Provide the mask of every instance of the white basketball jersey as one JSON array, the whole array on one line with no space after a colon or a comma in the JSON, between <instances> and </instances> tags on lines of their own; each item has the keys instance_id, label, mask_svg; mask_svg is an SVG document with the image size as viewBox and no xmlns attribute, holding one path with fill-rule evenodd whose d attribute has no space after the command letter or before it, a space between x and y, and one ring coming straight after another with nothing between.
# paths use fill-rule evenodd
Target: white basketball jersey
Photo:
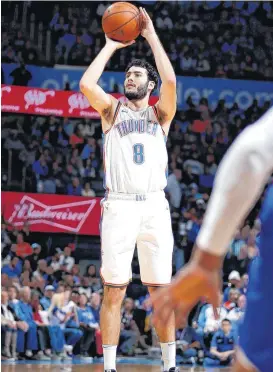
<instances>
[{"instance_id":1,"label":"white basketball jersey","mask_svg":"<svg viewBox=\"0 0 273 372\"><path fill-rule=\"evenodd\" d=\"M134 111L119 102L113 120L113 125L109 131L104 134L104 158L105 186L108 191L120 193L142 193L154 192L162 190L166 187L167 181L166 174L167 172L168 158L166 146L166 137L157 119L156 110L154 106L148 106L148 108L138 111Z\"/></svg>"}]
</instances>

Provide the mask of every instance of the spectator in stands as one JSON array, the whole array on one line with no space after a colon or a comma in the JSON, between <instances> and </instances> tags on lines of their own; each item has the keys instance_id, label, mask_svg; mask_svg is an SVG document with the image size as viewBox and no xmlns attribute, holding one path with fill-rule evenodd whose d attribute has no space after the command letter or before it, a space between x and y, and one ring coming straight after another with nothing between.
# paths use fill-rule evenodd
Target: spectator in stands
<instances>
[{"instance_id":1,"label":"spectator in stands","mask_svg":"<svg viewBox=\"0 0 273 372\"><path fill-rule=\"evenodd\" d=\"M183 363L193 362L195 364L197 360L198 352L201 348L203 343L202 338L198 334L193 327L188 326L183 329L183 330L180 336L177 350L179 350L177 354L182 356L183 360L182 358Z\"/></svg>"},{"instance_id":2,"label":"spectator in stands","mask_svg":"<svg viewBox=\"0 0 273 372\"><path fill-rule=\"evenodd\" d=\"M121 327L120 337L119 344L119 349L123 355L131 356L134 355L134 351L137 344L138 339L139 335L139 330L135 322L134 317L134 301L130 298L126 298L124 301L124 305L122 310Z\"/></svg>"},{"instance_id":3,"label":"spectator in stands","mask_svg":"<svg viewBox=\"0 0 273 372\"><path fill-rule=\"evenodd\" d=\"M88 297L86 298L90 298L92 293L92 288L90 288L89 281L89 277L85 276L84 275L81 279L81 284L79 288L79 292L80 294L84 294Z\"/></svg>"},{"instance_id":4,"label":"spectator in stands","mask_svg":"<svg viewBox=\"0 0 273 372\"><path fill-rule=\"evenodd\" d=\"M89 353L88 352L95 338L95 330L99 330L99 325L96 321L93 314L92 310L88 305L87 307L87 302L88 300L86 295L85 294L81 294L80 296L78 309L77 309L80 328L83 332L83 337L81 338L80 345L81 355L84 357L89 357Z\"/></svg>"},{"instance_id":5,"label":"spectator in stands","mask_svg":"<svg viewBox=\"0 0 273 372\"><path fill-rule=\"evenodd\" d=\"M181 187L180 182L182 178L182 173L180 169L175 169L172 174L171 173L168 177L166 190L170 195L170 203L172 207L178 209L180 206L182 195L182 191Z\"/></svg>"},{"instance_id":6,"label":"spectator in stands","mask_svg":"<svg viewBox=\"0 0 273 372\"><path fill-rule=\"evenodd\" d=\"M42 280L47 281L48 277L47 270L47 262L44 260L39 260L37 269L33 274L33 279L40 280Z\"/></svg>"},{"instance_id":7,"label":"spectator in stands","mask_svg":"<svg viewBox=\"0 0 273 372\"><path fill-rule=\"evenodd\" d=\"M234 287L239 289L241 285L241 280L239 272L235 270L233 270L229 275L228 279L229 281L228 287L225 289L224 294L224 302L228 301L230 289L233 287L234 289Z\"/></svg>"},{"instance_id":8,"label":"spectator in stands","mask_svg":"<svg viewBox=\"0 0 273 372\"><path fill-rule=\"evenodd\" d=\"M96 265L92 264L88 266L86 270L86 274L89 278L89 284L93 291L94 292L98 291L102 288L100 278L99 278L97 273L97 269Z\"/></svg>"},{"instance_id":9,"label":"spectator in stands","mask_svg":"<svg viewBox=\"0 0 273 372\"><path fill-rule=\"evenodd\" d=\"M8 302L8 294L6 290L2 288L1 295L1 332L4 339L4 350L2 354L9 359L7 360L16 361L16 353L17 331L17 325L15 319L16 317L13 310L9 307Z\"/></svg>"},{"instance_id":10,"label":"spectator in stands","mask_svg":"<svg viewBox=\"0 0 273 372\"><path fill-rule=\"evenodd\" d=\"M68 195L81 196L82 190L82 186L81 186L79 178L75 177L72 179L72 183L70 183L67 187L67 193Z\"/></svg>"},{"instance_id":11,"label":"spectator in stands","mask_svg":"<svg viewBox=\"0 0 273 372\"><path fill-rule=\"evenodd\" d=\"M29 261L32 271L36 271L35 270L37 267L38 261L40 260L41 256L41 245L37 243L33 243L31 246L32 250L32 254L31 255L26 257L25 260Z\"/></svg>"},{"instance_id":12,"label":"spectator in stands","mask_svg":"<svg viewBox=\"0 0 273 372\"><path fill-rule=\"evenodd\" d=\"M89 182L86 182L84 188L83 190L82 188L82 196L89 197L95 197L96 195L94 190L90 188L92 187L91 186Z\"/></svg>"},{"instance_id":13,"label":"spectator in stands","mask_svg":"<svg viewBox=\"0 0 273 372\"><path fill-rule=\"evenodd\" d=\"M237 333L232 329L231 322L227 319L223 319L221 323L222 325L220 330L215 333L211 342L211 346L210 351L211 357L205 358L204 366L208 367L217 366L226 366L230 365L235 353L235 347L237 343Z\"/></svg>"},{"instance_id":14,"label":"spectator in stands","mask_svg":"<svg viewBox=\"0 0 273 372\"><path fill-rule=\"evenodd\" d=\"M77 289L73 289L71 293L71 301L75 303L74 304L78 306L79 305L80 295L78 290Z\"/></svg>"},{"instance_id":15,"label":"spectator in stands","mask_svg":"<svg viewBox=\"0 0 273 372\"><path fill-rule=\"evenodd\" d=\"M14 309L16 314L16 308L18 312L17 315L19 319L27 323L29 327L27 333L26 352L24 345L24 340L19 350L21 352L25 351L25 357L32 357L34 352L38 350L37 327L33 317L33 313L31 305L30 306L31 291L29 287L23 287L21 291L21 300L19 301L18 308L16 305Z\"/></svg>"},{"instance_id":16,"label":"spectator in stands","mask_svg":"<svg viewBox=\"0 0 273 372\"><path fill-rule=\"evenodd\" d=\"M11 240L9 234L7 230L7 225L4 223L2 223L1 226L1 251L2 253L5 249L6 248L10 247L11 243Z\"/></svg>"},{"instance_id":17,"label":"spectator in stands","mask_svg":"<svg viewBox=\"0 0 273 372\"><path fill-rule=\"evenodd\" d=\"M227 314L226 310L222 305L218 308L216 310L218 314L218 319L215 318L213 306L209 304L206 308L205 311L205 318L204 333L208 334L216 332L219 328L221 324L221 321L226 318Z\"/></svg>"},{"instance_id":18,"label":"spectator in stands","mask_svg":"<svg viewBox=\"0 0 273 372\"><path fill-rule=\"evenodd\" d=\"M236 308L238 299L240 295L240 291L238 289L232 288L231 288L229 292L229 296L228 301L226 301L223 305L227 311L229 311L235 308Z\"/></svg>"},{"instance_id":19,"label":"spectator in stands","mask_svg":"<svg viewBox=\"0 0 273 372\"><path fill-rule=\"evenodd\" d=\"M61 253L60 260L60 270L61 270L67 273L70 273L72 268L75 263L75 259L72 257L71 256L72 252L70 247L66 246L64 249L64 251L62 255Z\"/></svg>"},{"instance_id":20,"label":"spectator in stands","mask_svg":"<svg viewBox=\"0 0 273 372\"><path fill-rule=\"evenodd\" d=\"M54 286L50 285L47 285L45 288L44 296L41 298L40 303L43 309L44 310L48 310L51 304L51 300L53 295L55 291L55 290Z\"/></svg>"},{"instance_id":21,"label":"spectator in stands","mask_svg":"<svg viewBox=\"0 0 273 372\"><path fill-rule=\"evenodd\" d=\"M22 264L18 257L14 257L10 262L9 264L4 266L2 269L1 273L6 275L11 278L12 277L19 277L22 271Z\"/></svg>"},{"instance_id":22,"label":"spectator in stands","mask_svg":"<svg viewBox=\"0 0 273 372\"><path fill-rule=\"evenodd\" d=\"M227 318L231 321L233 329L238 329L238 327L243 320L245 312L246 306L246 297L243 293L238 299L237 304L238 302L238 306L235 307L228 313Z\"/></svg>"},{"instance_id":23,"label":"spectator in stands","mask_svg":"<svg viewBox=\"0 0 273 372\"><path fill-rule=\"evenodd\" d=\"M13 70L10 74L10 76L14 78L12 85L23 86L28 86L29 81L32 79L32 74L26 68L24 63L21 63L20 67L17 68Z\"/></svg>"},{"instance_id":24,"label":"spectator in stands","mask_svg":"<svg viewBox=\"0 0 273 372\"><path fill-rule=\"evenodd\" d=\"M48 309L49 317L50 321L52 325L59 325L63 331L66 339L66 344L64 348L70 357L72 352L72 351L77 342L82 338L83 332L79 328L76 306L74 302L70 300L71 290L68 286L63 293L54 294L50 308ZM69 327L67 324L70 322Z\"/></svg>"},{"instance_id":25,"label":"spectator in stands","mask_svg":"<svg viewBox=\"0 0 273 372\"><path fill-rule=\"evenodd\" d=\"M101 301L101 297L98 293L94 292L95 293L92 293L90 302L90 306L94 316L95 320L99 325L100 323L100 315Z\"/></svg>"}]
</instances>

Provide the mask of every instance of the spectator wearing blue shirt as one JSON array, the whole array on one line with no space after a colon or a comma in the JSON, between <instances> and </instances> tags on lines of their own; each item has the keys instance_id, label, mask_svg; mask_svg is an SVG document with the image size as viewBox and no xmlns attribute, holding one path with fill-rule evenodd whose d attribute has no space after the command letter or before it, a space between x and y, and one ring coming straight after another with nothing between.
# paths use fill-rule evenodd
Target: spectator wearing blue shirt
<instances>
[{"instance_id":1,"label":"spectator wearing blue shirt","mask_svg":"<svg viewBox=\"0 0 273 372\"><path fill-rule=\"evenodd\" d=\"M230 365L232 360L235 353L235 347L237 343L237 334L232 328L230 320L226 319L222 319L222 325L221 329L216 332L212 338L210 351L211 357L205 358L204 365L205 367L212 366L226 366Z\"/></svg>"},{"instance_id":2,"label":"spectator wearing blue shirt","mask_svg":"<svg viewBox=\"0 0 273 372\"><path fill-rule=\"evenodd\" d=\"M92 293L90 302L92 313L93 311L94 318L97 323L100 323L100 315L101 301L101 297L99 293L95 292L93 293Z\"/></svg>"},{"instance_id":3,"label":"spectator wearing blue shirt","mask_svg":"<svg viewBox=\"0 0 273 372\"><path fill-rule=\"evenodd\" d=\"M48 174L48 167L46 163L45 158L43 154L41 154L40 158L33 163L32 169L35 174L37 179L40 179L42 175L42 177L46 177Z\"/></svg>"},{"instance_id":4,"label":"spectator wearing blue shirt","mask_svg":"<svg viewBox=\"0 0 273 372\"><path fill-rule=\"evenodd\" d=\"M19 307L21 319L27 323L29 327L27 334L26 356L28 357L32 357L33 355L33 351L37 351L39 349L38 348L37 325L36 324L33 317L33 311L31 306L29 302L30 302L31 296L31 291L29 287L23 287L22 291L21 292L21 298L22 298L19 302Z\"/></svg>"},{"instance_id":5,"label":"spectator wearing blue shirt","mask_svg":"<svg viewBox=\"0 0 273 372\"><path fill-rule=\"evenodd\" d=\"M74 177L72 181L72 183L67 186L67 193L68 195L81 196L82 192L82 187L78 178L76 177Z\"/></svg>"},{"instance_id":6,"label":"spectator wearing blue shirt","mask_svg":"<svg viewBox=\"0 0 273 372\"><path fill-rule=\"evenodd\" d=\"M45 288L45 293L43 297L41 298L40 303L43 309L44 310L48 310L51 304L51 300L54 292L55 290L53 285L47 285Z\"/></svg>"},{"instance_id":7,"label":"spectator wearing blue shirt","mask_svg":"<svg viewBox=\"0 0 273 372\"><path fill-rule=\"evenodd\" d=\"M79 301L79 307L77 308L78 318L80 326L80 328L83 332L83 336L80 341L80 346L81 354L86 357L90 356L89 355L88 352L95 338L95 332L98 328L99 330L99 325L96 321L91 308L87 306L87 302L88 300L86 295L81 293Z\"/></svg>"},{"instance_id":8,"label":"spectator wearing blue shirt","mask_svg":"<svg viewBox=\"0 0 273 372\"><path fill-rule=\"evenodd\" d=\"M94 139L92 138L88 138L88 140L87 145L86 143L82 151L81 156L82 159L85 160L89 158L90 154L94 152L94 145L93 147Z\"/></svg>"},{"instance_id":9,"label":"spectator wearing blue shirt","mask_svg":"<svg viewBox=\"0 0 273 372\"><path fill-rule=\"evenodd\" d=\"M74 127L72 123L69 119L65 117L63 120L63 128L65 132L69 137L73 134L74 130Z\"/></svg>"},{"instance_id":10,"label":"spectator wearing blue shirt","mask_svg":"<svg viewBox=\"0 0 273 372\"><path fill-rule=\"evenodd\" d=\"M17 258L19 257L14 257L10 262L8 265L3 266L2 270L2 274L4 274L8 275L9 278L18 277L21 275L22 269L22 262Z\"/></svg>"},{"instance_id":11,"label":"spectator wearing blue shirt","mask_svg":"<svg viewBox=\"0 0 273 372\"><path fill-rule=\"evenodd\" d=\"M203 342L202 338L198 335L196 331L193 327L188 326L183 329L183 330L180 336L180 340L179 345L180 352L178 352L182 357L183 358L183 362L186 363L192 360L193 357L196 362L196 359L198 354L198 350L202 348Z\"/></svg>"}]
</instances>

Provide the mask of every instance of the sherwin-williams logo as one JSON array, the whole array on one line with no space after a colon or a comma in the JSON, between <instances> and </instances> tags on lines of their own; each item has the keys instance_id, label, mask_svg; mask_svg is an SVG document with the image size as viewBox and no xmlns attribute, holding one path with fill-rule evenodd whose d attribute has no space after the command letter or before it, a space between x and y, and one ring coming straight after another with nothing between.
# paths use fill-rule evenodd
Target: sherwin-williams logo
<instances>
[{"instance_id":1,"label":"sherwin-williams logo","mask_svg":"<svg viewBox=\"0 0 273 372\"><path fill-rule=\"evenodd\" d=\"M14 205L14 208L8 220L11 223L15 226L23 226L27 220L30 225L39 224L45 224L71 232L78 233L98 201L95 199L83 201L68 203L51 205L47 205L36 200L29 196L26 195L22 197L19 203Z\"/></svg>"}]
</instances>

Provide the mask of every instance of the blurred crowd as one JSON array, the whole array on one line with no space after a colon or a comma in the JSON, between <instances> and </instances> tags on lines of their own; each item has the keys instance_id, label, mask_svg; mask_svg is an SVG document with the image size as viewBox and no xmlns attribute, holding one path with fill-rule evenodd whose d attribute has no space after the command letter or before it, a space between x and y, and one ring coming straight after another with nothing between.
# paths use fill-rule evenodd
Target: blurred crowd
<instances>
[{"instance_id":1,"label":"blurred crowd","mask_svg":"<svg viewBox=\"0 0 273 372\"><path fill-rule=\"evenodd\" d=\"M156 29L178 75L221 77L266 80L273 79L273 9L272 3L268 1L261 2L255 1L186 1L158 2L153 1L143 4L152 16ZM71 3L68 7L67 2L52 2L43 7L34 2L28 3L24 23L20 15L15 19L14 15L22 13L23 3L17 2L5 3L2 14L2 61L8 63L24 61L25 64L50 64L89 65L105 43L104 36L101 26L101 19L104 12L110 3L91 2ZM152 53L147 43L141 37L136 44L115 54L105 68L121 72L132 58L144 59L152 62ZM49 56L45 57L46 42Z\"/></svg>"},{"instance_id":2,"label":"blurred crowd","mask_svg":"<svg viewBox=\"0 0 273 372\"><path fill-rule=\"evenodd\" d=\"M58 247L50 254L45 253L46 249L34 241L27 224L20 230L2 221L1 230L2 258L1 324L2 342L2 360L62 360L74 357L85 358L101 358L102 354L100 323L100 309L103 296L103 288L95 264L84 265L76 262L74 246L68 245L62 249ZM212 306L200 301L189 317L188 326L177 331L177 357L179 363L202 364L207 366L228 365L232 360L237 340L238 327L243 318L246 305L246 294L248 283L248 276L245 269L242 276L236 269L231 271L225 284L222 305L218 308L219 318L215 319ZM129 286L121 311L121 331L118 352L122 356L148 355L152 357L160 357L160 348L153 326L151 309L145 301L148 297L147 289L141 286L138 263L135 256L133 263L133 281ZM254 254L251 258L253 265L255 261Z\"/></svg>"}]
</instances>

